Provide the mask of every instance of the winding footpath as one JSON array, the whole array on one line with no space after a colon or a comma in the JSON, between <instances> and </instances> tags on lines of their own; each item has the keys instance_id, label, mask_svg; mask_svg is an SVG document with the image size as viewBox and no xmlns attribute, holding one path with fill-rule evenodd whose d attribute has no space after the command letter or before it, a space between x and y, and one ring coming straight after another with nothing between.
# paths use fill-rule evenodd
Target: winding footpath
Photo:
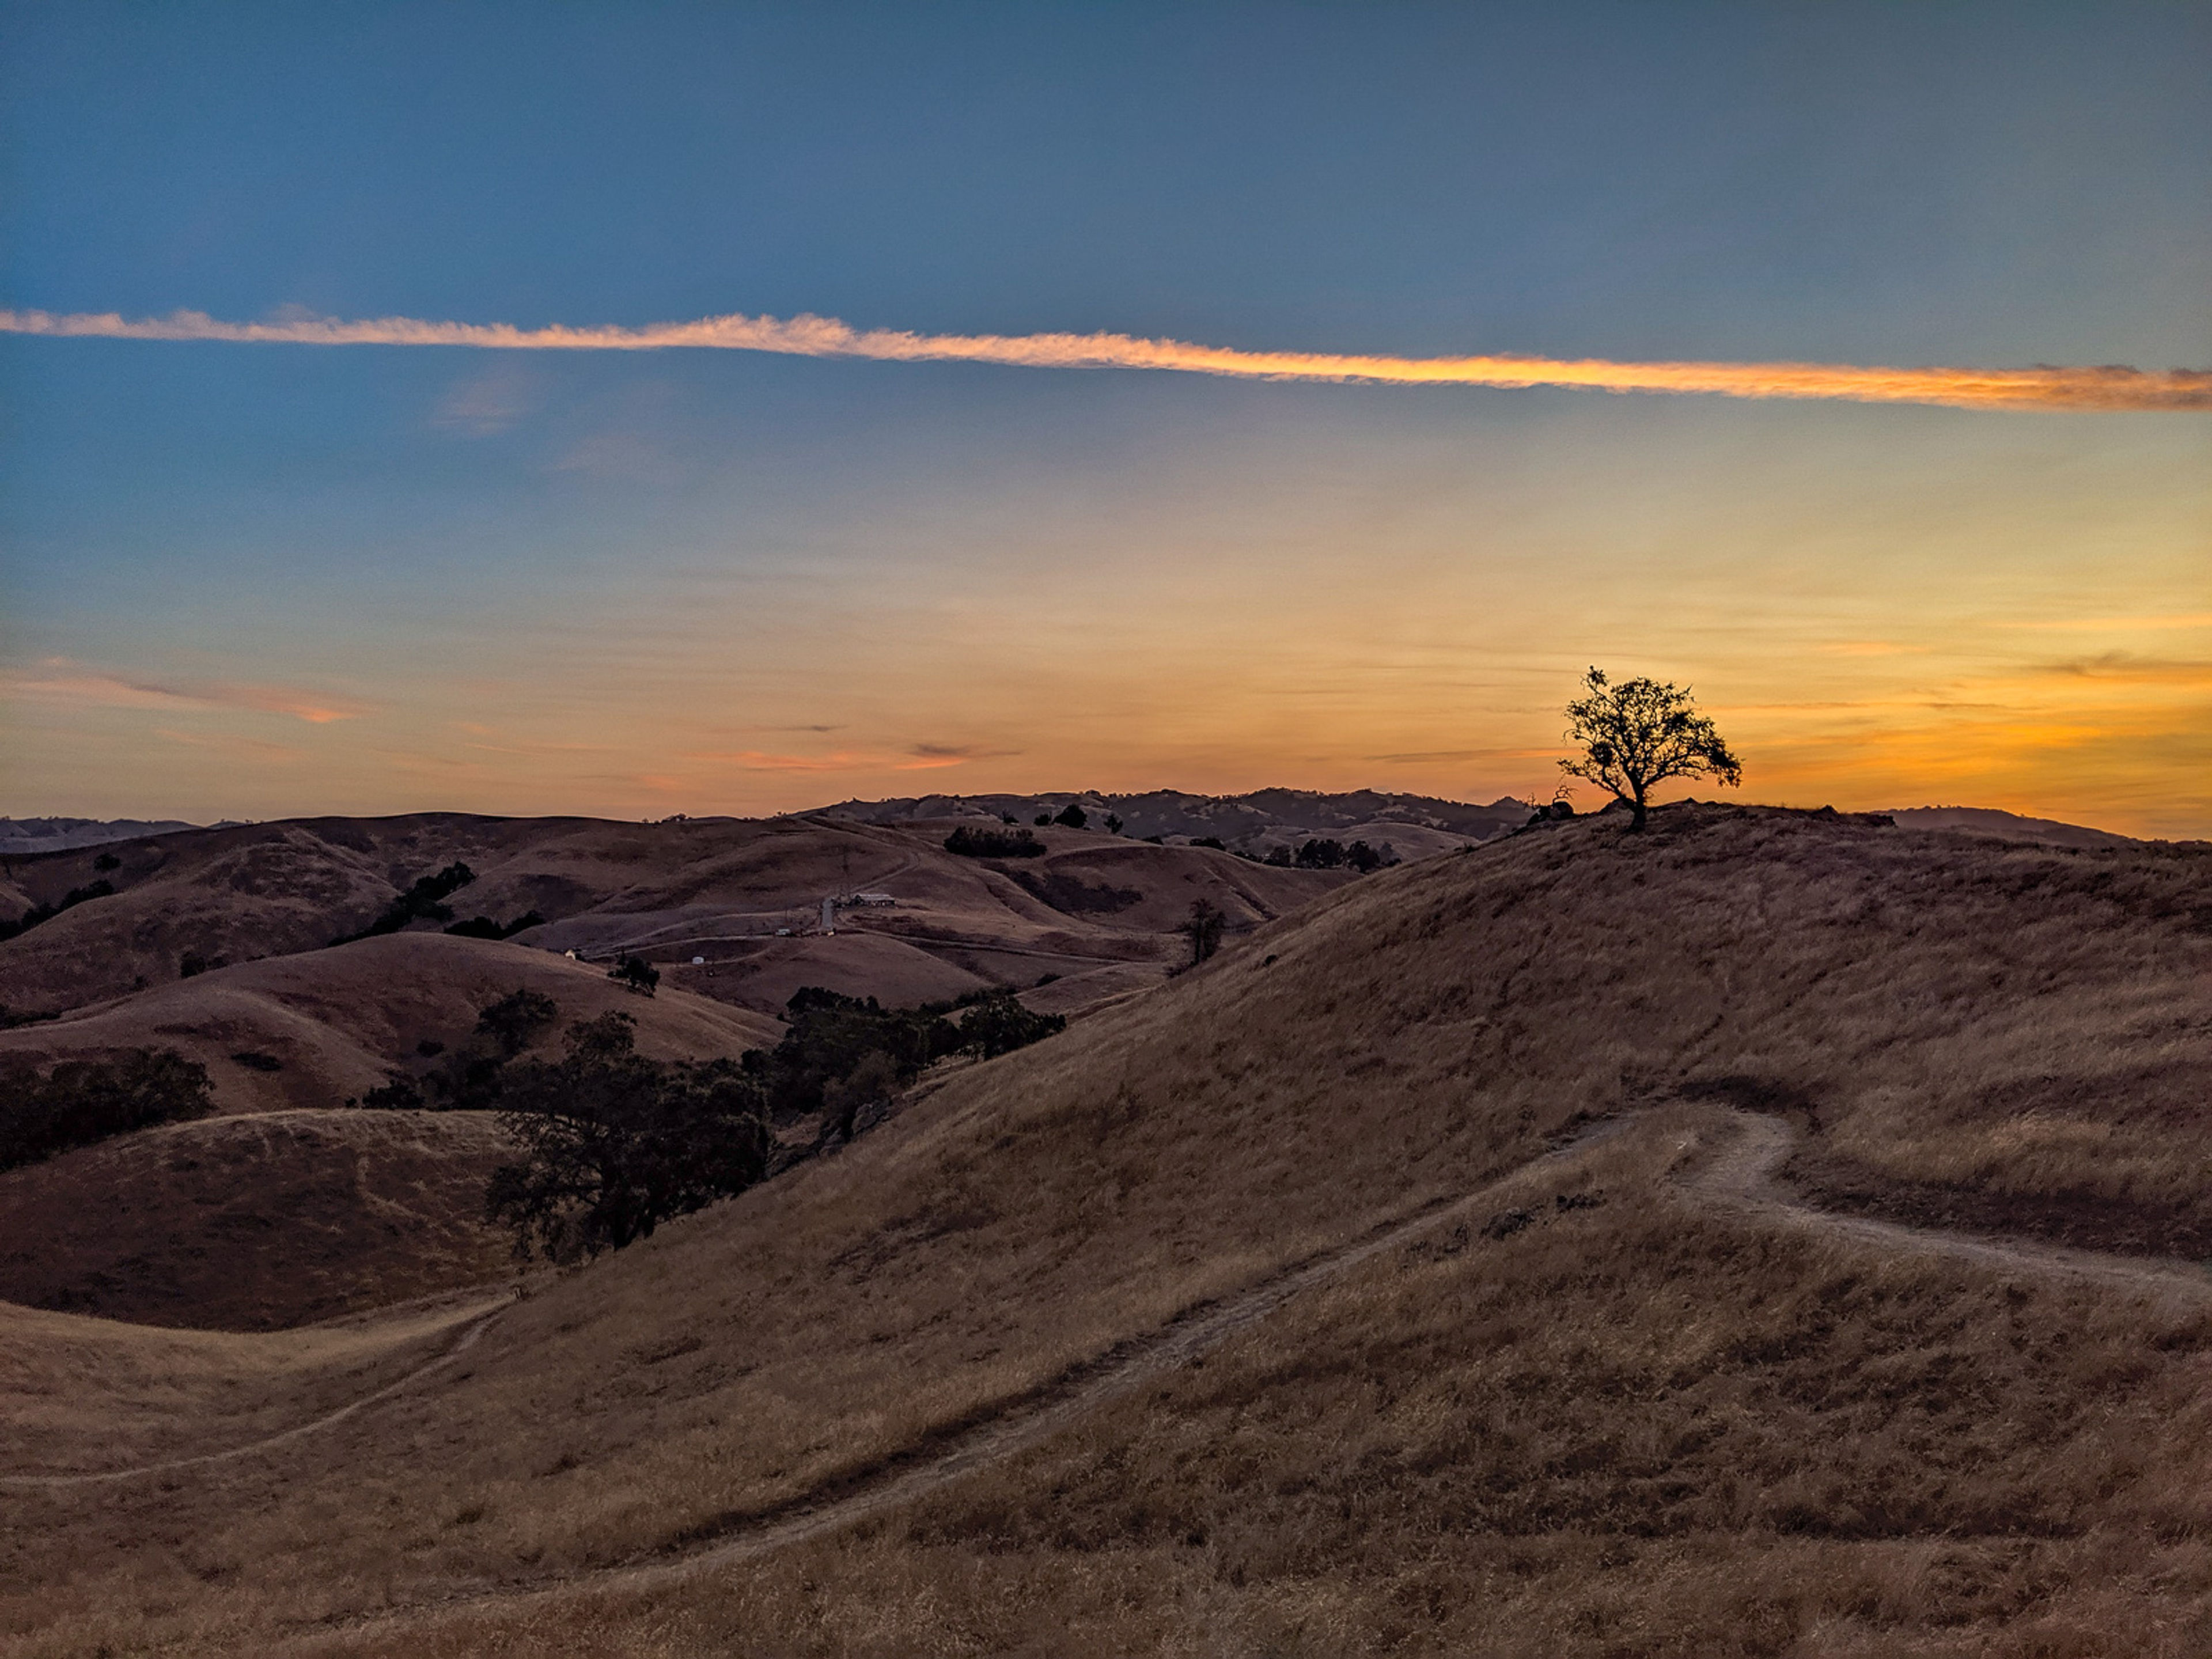
<instances>
[{"instance_id":1,"label":"winding footpath","mask_svg":"<svg viewBox=\"0 0 2212 1659\"><path fill-rule=\"evenodd\" d=\"M586 1590L647 1590L748 1561L901 1507L1039 1444L1113 1401L1187 1364L1267 1318L1292 1297L1443 1229L1488 1222L1536 1179L1572 1165L1635 1120L1599 1123L1575 1139L1469 1193L1267 1279L1231 1298L1198 1309L964 1432L947 1449L848 1492L793 1507L677 1557L533 1580L486 1581L454 1586L445 1595L372 1614L345 1627L358 1630ZM2081 1280L2194 1304L2212 1301L2212 1276L2185 1264L2129 1258L1945 1232L1814 1209L1795 1199L1776 1178L1799 1138L1784 1121L1735 1112L1726 1138L1709 1152L1690 1133L1676 1141L1675 1152L1692 1155L1678 1188L1719 1212L1760 1219L1851 1244L1955 1259L2000 1272ZM63 1486L114 1481L245 1456L325 1429L434 1375L472 1346L507 1301L462 1314L457 1340L440 1356L380 1390L319 1419L231 1450L95 1474L0 1477L0 1486Z\"/></svg>"},{"instance_id":2,"label":"winding footpath","mask_svg":"<svg viewBox=\"0 0 2212 1659\"><path fill-rule=\"evenodd\" d=\"M60 1489L106 1484L223 1462L259 1453L327 1429L404 1390L452 1364L480 1338L494 1317L514 1302L513 1295L502 1292L495 1299L467 1307L457 1315L451 1328L459 1334L441 1353L392 1382L325 1415L270 1436L229 1449L110 1471L36 1475L0 1474L0 1490Z\"/></svg>"}]
</instances>

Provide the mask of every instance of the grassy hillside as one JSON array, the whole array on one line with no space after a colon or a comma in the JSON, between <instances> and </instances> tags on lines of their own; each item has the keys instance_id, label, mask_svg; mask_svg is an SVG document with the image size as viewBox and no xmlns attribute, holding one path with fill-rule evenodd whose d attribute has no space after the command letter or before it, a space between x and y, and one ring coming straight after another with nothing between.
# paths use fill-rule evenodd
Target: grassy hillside
<instances>
[{"instance_id":1,"label":"grassy hillside","mask_svg":"<svg viewBox=\"0 0 2212 1659\"><path fill-rule=\"evenodd\" d=\"M2212 1078L2212 848L2047 849L1775 811L1680 808L1633 840L1613 820L1579 822L1370 878L1254 934L1209 967L957 1079L871 1137L548 1288L495 1319L463 1365L361 1416L184 1484L9 1492L2 1618L34 1654L153 1640L244 1650L281 1633L358 1652L2068 1653L2200 1651L2212 1594L2206 1406L2212 1332L2203 1307L1803 1233L1683 1185L1747 1109L1790 1115L1827 1176L1880 1193L1942 1188L2010 1211L2087 1194L2124 1228L2151 1212L2203 1227L2206 1082ZM745 1568L382 1626L350 1622L374 1607L678 1554L792 1505L859 1486L1074 1379L1174 1318L1510 1171L1580 1122L1613 1115L1634 1127L1541 1180L1495 1224L1381 1255L1183 1370L920 1503Z\"/></svg>"},{"instance_id":2,"label":"grassy hillside","mask_svg":"<svg viewBox=\"0 0 2212 1659\"><path fill-rule=\"evenodd\" d=\"M563 1024L617 1008L634 1018L640 1049L657 1058L712 1057L775 1044L781 1028L770 1018L673 989L645 999L626 992L600 969L523 945L428 933L400 933L214 970L55 1019L0 1032L0 1057L22 1057L41 1065L141 1047L172 1048L208 1067L218 1112L331 1108L379 1085L397 1067L424 1068L423 1042L456 1047L473 1030L480 1009L520 988L541 992L557 1005L562 1018L538 1035L538 1048L557 1048Z\"/></svg>"},{"instance_id":3,"label":"grassy hillside","mask_svg":"<svg viewBox=\"0 0 2212 1659\"><path fill-rule=\"evenodd\" d=\"M482 1222L484 1187L493 1167L513 1154L489 1114L295 1110L214 1118L161 1127L0 1174L0 1301L153 1325L241 1331L278 1329L499 1278L508 1269L510 1239Z\"/></svg>"}]
</instances>

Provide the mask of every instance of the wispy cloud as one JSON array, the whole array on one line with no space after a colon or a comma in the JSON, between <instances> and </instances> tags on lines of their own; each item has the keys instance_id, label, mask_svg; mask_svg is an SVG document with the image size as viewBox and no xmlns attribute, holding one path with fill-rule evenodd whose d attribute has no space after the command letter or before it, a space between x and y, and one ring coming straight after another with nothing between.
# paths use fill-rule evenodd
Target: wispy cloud
<instances>
[{"instance_id":1,"label":"wispy cloud","mask_svg":"<svg viewBox=\"0 0 2212 1659\"><path fill-rule=\"evenodd\" d=\"M951 361L1047 368L1136 368L1255 379L1510 387L1569 386L1624 392L1699 392L1742 398L1836 399L1985 409L2212 410L2212 370L2148 372L2127 367L1895 368L1790 362L1622 362L1498 355L1429 358L1249 350L1119 334L937 335L854 327L832 318L730 315L633 327L553 325L541 328L396 318L357 320L289 315L258 323L234 323L185 309L162 318L126 319L119 314L0 310L0 331L51 336L265 343L465 347L507 350L644 350L700 348L890 361Z\"/></svg>"},{"instance_id":2,"label":"wispy cloud","mask_svg":"<svg viewBox=\"0 0 2212 1659\"><path fill-rule=\"evenodd\" d=\"M168 685L127 679L116 675L86 670L64 661L50 661L32 671L0 671L0 695L83 706L185 710L233 708L285 714L318 726L355 718L369 711L369 705L297 688L264 684L219 683Z\"/></svg>"},{"instance_id":3,"label":"wispy cloud","mask_svg":"<svg viewBox=\"0 0 2212 1659\"><path fill-rule=\"evenodd\" d=\"M167 728L156 728L156 734L168 742L192 748L204 749L260 761L290 763L303 759L303 752L296 748L262 739L225 733L214 734L186 732Z\"/></svg>"},{"instance_id":4,"label":"wispy cloud","mask_svg":"<svg viewBox=\"0 0 2212 1659\"><path fill-rule=\"evenodd\" d=\"M535 401L529 377L509 366L463 379L453 385L441 400L431 418L434 425L477 436L490 435L507 429L532 409Z\"/></svg>"},{"instance_id":5,"label":"wispy cloud","mask_svg":"<svg viewBox=\"0 0 2212 1659\"><path fill-rule=\"evenodd\" d=\"M2052 676L2139 684L2163 684L2212 688L2212 661L2148 658L2120 650L2039 665L2039 672Z\"/></svg>"},{"instance_id":6,"label":"wispy cloud","mask_svg":"<svg viewBox=\"0 0 2212 1659\"><path fill-rule=\"evenodd\" d=\"M1018 750L988 748L973 744L951 744L924 742L913 744L908 752L915 760L945 763L955 763L969 760L1011 757L1023 752Z\"/></svg>"},{"instance_id":7,"label":"wispy cloud","mask_svg":"<svg viewBox=\"0 0 2212 1659\"><path fill-rule=\"evenodd\" d=\"M690 760L723 764L753 772L817 773L902 771L936 769L964 764L972 755L930 745L919 745L902 757L860 751L842 751L811 756L786 755L755 750L697 754L684 757Z\"/></svg>"},{"instance_id":8,"label":"wispy cloud","mask_svg":"<svg viewBox=\"0 0 2212 1659\"><path fill-rule=\"evenodd\" d=\"M2005 627L2030 631L2085 632L2112 632L2212 629L2212 611L2027 621L1999 624Z\"/></svg>"}]
</instances>

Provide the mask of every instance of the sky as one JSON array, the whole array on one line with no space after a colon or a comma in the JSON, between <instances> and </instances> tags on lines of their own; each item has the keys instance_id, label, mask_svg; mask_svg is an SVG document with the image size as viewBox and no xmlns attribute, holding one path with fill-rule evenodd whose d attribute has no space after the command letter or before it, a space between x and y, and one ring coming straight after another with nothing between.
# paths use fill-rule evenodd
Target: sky
<instances>
[{"instance_id":1,"label":"sky","mask_svg":"<svg viewBox=\"0 0 2212 1659\"><path fill-rule=\"evenodd\" d=\"M1851 809L1967 803L2172 837L2212 826L2212 5L120 5L0 3L0 814L258 818L324 812L757 813L931 792L1378 787L1474 799L1552 794L1567 702L1589 665L1688 684L1745 762L1745 799Z\"/></svg>"}]
</instances>

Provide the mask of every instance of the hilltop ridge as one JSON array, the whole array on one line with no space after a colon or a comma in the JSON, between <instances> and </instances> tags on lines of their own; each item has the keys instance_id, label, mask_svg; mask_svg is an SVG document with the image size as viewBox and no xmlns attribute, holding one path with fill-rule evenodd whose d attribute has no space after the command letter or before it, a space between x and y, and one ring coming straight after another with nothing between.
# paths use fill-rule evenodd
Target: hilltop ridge
<instances>
[{"instance_id":1,"label":"hilltop ridge","mask_svg":"<svg viewBox=\"0 0 2212 1659\"><path fill-rule=\"evenodd\" d=\"M933 795L872 801L848 800L816 810L821 817L879 823L965 817L998 818L1010 815L1023 825L1078 805L1097 823L1110 814L1121 820L1121 833L1132 837L1217 838L1228 849L1258 855L1314 837L1389 842L1399 859L1417 859L1480 842L1524 823L1531 808L1510 796L1483 806L1414 794L1363 790L1337 793L1275 787L1222 797L1166 789L1132 793L1089 791Z\"/></svg>"}]
</instances>

